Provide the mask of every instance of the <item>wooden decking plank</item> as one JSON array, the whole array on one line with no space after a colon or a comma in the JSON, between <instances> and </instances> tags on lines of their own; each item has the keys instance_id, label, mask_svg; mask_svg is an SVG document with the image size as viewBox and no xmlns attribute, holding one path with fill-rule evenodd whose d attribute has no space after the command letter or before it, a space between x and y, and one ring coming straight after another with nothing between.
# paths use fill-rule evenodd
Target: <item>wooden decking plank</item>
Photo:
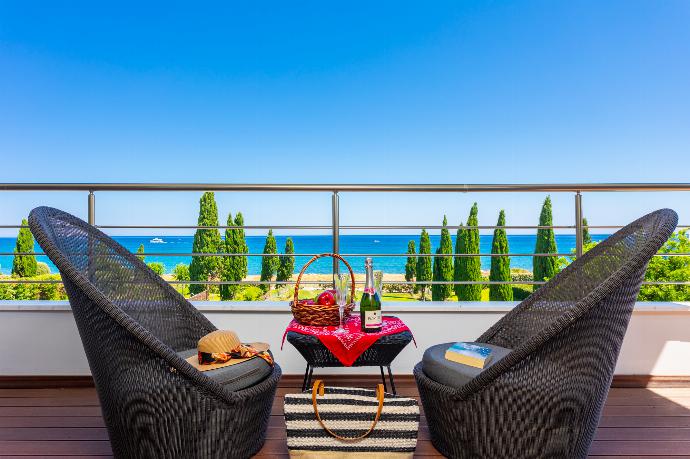
<instances>
[{"instance_id":1,"label":"wooden decking plank","mask_svg":"<svg viewBox=\"0 0 690 459\"><path fill-rule=\"evenodd\" d=\"M49 428L58 427L100 428L105 427L102 417L100 416L61 417L51 416L27 416L5 417L0 418L0 429L22 427L45 427Z\"/></svg>"},{"instance_id":2,"label":"wooden decking plank","mask_svg":"<svg viewBox=\"0 0 690 459\"><path fill-rule=\"evenodd\" d=\"M0 407L12 407L33 406L37 407L42 406L60 406L64 407L71 406L100 406L98 399L94 396L87 396L83 397L73 396L67 397L39 398L8 397L0 398Z\"/></svg>"},{"instance_id":3,"label":"wooden decking plank","mask_svg":"<svg viewBox=\"0 0 690 459\"><path fill-rule=\"evenodd\" d=\"M0 452L0 458L5 459L28 459L26 458L35 459L73 459L76 455L29 455L31 456L23 455L6 455ZM76 456L80 459L108 459L114 457L110 454L108 455L84 455Z\"/></svg>"},{"instance_id":4,"label":"wooden decking plank","mask_svg":"<svg viewBox=\"0 0 690 459\"><path fill-rule=\"evenodd\" d=\"M95 416L101 416L101 410L99 406L70 406L66 407L58 406L45 407L41 406L31 406L27 407L0 407L0 418L4 417L25 416L62 416L66 417Z\"/></svg>"},{"instance_id":5,"label":"wooden decking plank","mask_svg":"<svg viewBox=\"0 0 690 459\"><path fill-rule=\"evenodd\" d=\"M632 428L620 427L600 427L596 433L595 440L627 440L650 441L674 441L681 440L690 441L690 428L661 428L639 427Z\"/></svg>"},{"instance_id":6,"label":"wooden decking plank","mask_svg":"<svg viewBox=\"0 0 690 459\"><path fill-rule=\"evenodd\" d=\"M75 456L90 455L113 455L108 441L47 441L35 440L33 441L0 441L0 449L3 455L71 455Z\"/></svg>"},{"instance_id":7,"label":"wooden decking plank","mask_svg":"<svg viewBox=\"0 0 690 459\"><path fill-rule=\"evenodd\" d=\"M690 441L594 441L590 449L590 455L685 455L690 455Z\"/></svg>"},{"instance_id":8,"label":"wooden decking plank","mask_svg":"<svg viewBox=\"0 0 690 459\"><path fill-rule=\"evenodd\" d=\"M90 395L97 396L95 388L63 388L53 389L0 389L0 398L9 397L38 398L51 398L65 396L83 396Z\"/></svg>"},{"instance_id":9,"label":"wooden decking plank","mask_svg":"<svg viewBox=\"0 0 690 459\"><path fill-rule=\"evenodd\" d=\"M4 428L0 429L0 441L23 441L46 440L78 440L82 441L93 440L101 441L108 440L108 434L106 428L87 428L71 427L67 428L57 427L44 428L38 427L13 427L11 428Z\"/></svg>"},{"instance_id":10,"label":"wooden decking plank","mask_svg":"<svg viewBox=\"0 0 690 459\"><path fill-rule=\"evenodd\" d=\"M613 417L614 416L650 416L654 417L665 416L675 416L677 417L690 416L690 410L688 407L674 404L673 405L657 406L605 406L603 412L603 416Z\"/></svg>"},{"instance_id":11,"label":"wooden decking plank","mask_svg":"<svg viewBox=\"0 0 690 459\"><path fill-rule=\"evenodd\" d=\"M690 416L603 416L600 421L599 427L638 427L651 428L655 427L672 428L677 428L690 427Z\"/></svg>"}]
</instances>

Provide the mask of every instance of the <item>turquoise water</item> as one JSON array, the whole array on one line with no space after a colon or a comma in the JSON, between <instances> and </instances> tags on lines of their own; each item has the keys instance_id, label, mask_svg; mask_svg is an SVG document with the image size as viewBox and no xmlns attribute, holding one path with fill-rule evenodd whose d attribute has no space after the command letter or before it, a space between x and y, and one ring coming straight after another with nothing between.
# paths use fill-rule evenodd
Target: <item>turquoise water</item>
<instances>
[{"instance_id":1,"label":"turquoise water","mask_svg":"<svg viewBox=\"0 0 690 459\"><path fill-rule=\"evenodd\" d=\"M418 248L419 235L340 235L340 252L347 254L359 254L364 253L378 254L406 253L408 241L413 239ZM151 253L171 253L180 254L191 253L193 240L193 236L158 236L166 243L154 243L150 241L157 236L114 236L114 239L131 251L136 251L140 244L144 244L145 251ZM292 236L296 253L320 253L332 251L332 237L324 235L315 236ZM510 253L534 253L536 235L508 235ZM374 257L374 267L388 273L404 273L406 258L402 257ZM190 263L191 256L152 256L146 256L146 262L162 262L167 272L171 272L177 263ZM559 253L569 253L575 248L575 235L555 235ZM250 253L262 253L265 236L248 236L247 241ZM308 273L329 273L333 265L324 259L311 264ZM511 267L532 270L532 257L511 257ZM356 272L364 272L364 257L345 257ZM13 252L15 244L15 238L0 238L0 252ZM0 256L0 273L10 274L12 265L12 256ZM490 253L492 239L490 234L480 236L480 253ZM261 257L249 257L249 274L260 274ZM309 257L297 257L295 264L297 271L308 261ZM439 243L440 235L431 235L432 254ZM481 257L482 269L490 269L490 257ZM276 236L279 251L283 250L286 236ZM48 263L52 271L56 272L55 268L46 257L42 256L37 259ZM608 235L591 235L594 241L605 239ZM35 251L40 252L41 248L36 245Z\"/></svg>"}]
</instances>

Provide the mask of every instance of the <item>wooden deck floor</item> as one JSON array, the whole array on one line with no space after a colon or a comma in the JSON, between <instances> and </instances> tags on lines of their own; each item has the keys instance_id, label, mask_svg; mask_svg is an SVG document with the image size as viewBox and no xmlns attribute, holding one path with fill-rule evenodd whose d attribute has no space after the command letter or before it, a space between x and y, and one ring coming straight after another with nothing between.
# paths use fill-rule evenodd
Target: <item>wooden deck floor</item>
<instances>
[{"instance_id":1,"label":"wooden deck floor","mask_svg":"<svg viewBox=\"0 0 690 459\"><path fill-rule=\"evenodd\" d=\"M94 388L66 388L62 389L0 389L0 457L83 457L102 458L112 456ZM690 458L690 388L665 388L643 389L613 388L610 393L602 421L590 453L592 458ZM299 382L292 378L286 378L281 384L271 417L267 443L257 457L276 459L287 457L284 424L282 416L282 398L285 393L297 391ZM428 430L423 416L416 456L427 457L439 456L429 440ZM410 379L399 380L399 394L417 397L416 388ZM372 381L340 379L340 384L365 386Z\"/></svg>"}]
</instances>

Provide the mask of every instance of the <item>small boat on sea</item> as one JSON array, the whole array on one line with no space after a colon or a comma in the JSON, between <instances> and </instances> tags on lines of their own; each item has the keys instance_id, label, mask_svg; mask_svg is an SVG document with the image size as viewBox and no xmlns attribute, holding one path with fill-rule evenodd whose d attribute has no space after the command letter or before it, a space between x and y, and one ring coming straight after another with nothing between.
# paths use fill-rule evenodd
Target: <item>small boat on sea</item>
<instances>
[{"instance_id":1,"label":"small boat on sea","mask_svg":"<svg viewBox=\"0 0 690 459\"><path fill-rule=\"evenodd\" d=\"M162 243L166 243L167 242L162 239L157 237L150 240L150 243L158 244Z\"/></svg>"}]
</instances>

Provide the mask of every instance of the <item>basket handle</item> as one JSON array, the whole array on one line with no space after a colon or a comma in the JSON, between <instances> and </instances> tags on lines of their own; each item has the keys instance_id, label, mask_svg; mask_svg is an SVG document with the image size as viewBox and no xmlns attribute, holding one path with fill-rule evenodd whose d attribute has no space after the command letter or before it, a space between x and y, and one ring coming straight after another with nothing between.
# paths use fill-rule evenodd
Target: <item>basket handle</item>
<instances>
[{"instance_id":1,"label":"basket handle","mask_svg":"<svg viewBox=\"0 0 690 459\"><path fill-rule=\"evenodd\" d=\"M380 418L383 407L385 395L383 384L379 383L376 390L376 395L378 402L378 408L374 419L369 429L361 435L354 437L343 437L332 431L326 426L319 414L317 400L317 394L323 397L325 390L325 386L323 380L315 380L312 390L312 403L316 417L323 429L332 436L343 441L353 441L362 439L368 436L374 429Z\"/></svg>"},{"instance_id":2,"label":"basket handle","mask_svg":"<svg viewBox=\"0 0 690 459\"><path fill-rule=\"evenodd\" d=\"M315 261L320 258L326 257L330 257L335 258L343 262L349 271L351 280L350 303L353 303L355 298L355 278L354 273L350 265L344 258L337 254L329 253L323 253L314 256L304 265L298 276L294 289L294 304L297 304L299 301L299 288L302 277L309 265Z\"/></svg>"}]
</instances>

